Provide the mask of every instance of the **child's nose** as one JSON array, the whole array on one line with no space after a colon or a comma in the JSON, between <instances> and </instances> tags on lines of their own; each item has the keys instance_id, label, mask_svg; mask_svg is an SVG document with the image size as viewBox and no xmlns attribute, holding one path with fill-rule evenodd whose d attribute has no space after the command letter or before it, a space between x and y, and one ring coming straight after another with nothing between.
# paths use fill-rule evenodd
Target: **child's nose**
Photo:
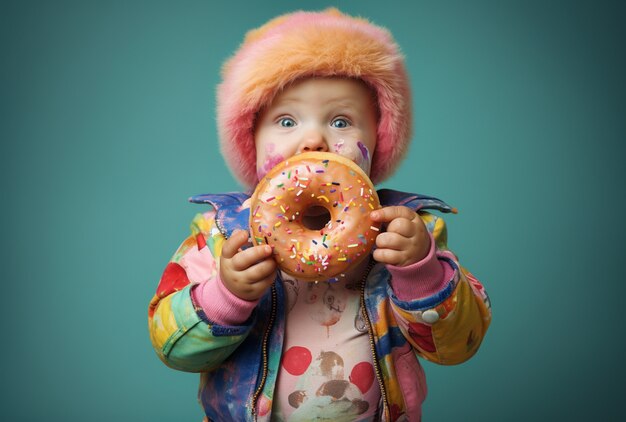
<instances>
[{"instance_id":1,"label":"child's nose","mask_svg":"<svg viewBox=\"0 0 626 422\"><path fill-rule=\"evenodd\" d=\"M319 131L311 131L306 133L299 147L299 152L309 152L311 151L326 152L329 150L327 142L325 136Z\"/></svg>"}]
</instances>

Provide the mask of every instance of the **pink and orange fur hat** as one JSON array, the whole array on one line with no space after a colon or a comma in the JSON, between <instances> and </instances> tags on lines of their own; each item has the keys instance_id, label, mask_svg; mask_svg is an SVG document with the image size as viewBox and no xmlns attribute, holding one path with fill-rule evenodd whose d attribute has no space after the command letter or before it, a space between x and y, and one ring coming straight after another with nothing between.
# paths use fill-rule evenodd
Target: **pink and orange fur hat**
<instances>
[{"instance_id":1,"label":"pink and orange fur hat","mask_svg":"<svg viewBox=\"0 0 626 422\"><path fill-rule=\"evenodd\" d=\"M333 8L320 12L296 12L277 17L259 28L249 31L239 49L224 65L222 71L223 82L217 88L217 118L221 151L235 177L246 187L254 187L257 183L254 125L258 112L271 103L277 94L296 80L312 77L343 77L360 79L370 86L376 95L379 112L376 149L373 155L370 177L375 185L391 175L407 152L411 131L411 103L409 83L402 54L388 31L365 20L346 15Z\"/></svg>"}]
</instances>

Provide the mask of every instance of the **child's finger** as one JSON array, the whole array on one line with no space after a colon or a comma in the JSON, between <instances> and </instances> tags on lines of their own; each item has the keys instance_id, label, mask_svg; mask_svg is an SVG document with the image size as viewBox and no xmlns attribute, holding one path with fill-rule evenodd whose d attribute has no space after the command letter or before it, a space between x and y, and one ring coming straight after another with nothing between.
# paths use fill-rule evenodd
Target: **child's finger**
<instances>
[{"instance_id":1,"label":"child's finger","mask_svg":"<svg viewBox=\"0 0 626 422\"><path fill-rule=\"evenodd\" d=\"M380 222L390 222L395 219L400 218L405 218L409 220L414 219L416 215L415 211L412 210L407 207L403 206L388 206L371 212L370 217L373 221Z\"/></svg>"},{"instance_id":2,"label":"child's finger","mask_svg":"<svg viewBox=\"0 0 626 422\"><path fill-rule=\"evenodd\" d=\"M376 239L376 247L380 249L401 250L406 249L409 245L409 240L405 237L399 234L391 232L386 232L380 234Z\"/></svg>"},{"instance_id":3,"label":"child's finger","mask_svg":"<svg viewBox=\"0 0 626 422\"><path fill-rule=\"evenodd\" d=\"M277 265L275 260L271 259L266 259L256 263L245 270L243 275L250 280L256 280L254 283L262 282L275 273Z\"/></svg>"},{"instance_id":4,"label":"child's finger","mask_svg":"<svg viewBox=\"0 0 626 422\"><path fill-rule=\"evenodd\" d=\"M389 223L386 230L389 232L396 233L407 238L414 236L416 233L416 227L414 221L410 220L406 218L396 218Z\"/></svg>"},{"instance_id":5,"label":"child's finger","mask_svg":"<svg viewBox=\"0 0 626 422\"><path fill-rule=\"evenodd\" d=\"M401 252L389 249L376 249L373 253L373 257L375 261L385 264L393 265L397 265L402 262L402 257Z\"/></svg>"},{"instance_id":6,"label":"child's finger","mask_svg":"<svg viewBox=\"0 0 626 422\"><path fill-rule=\"evenodd\" d=\"M251 267L256 263L265 259L272 254L272 248L268 245L259 245L244 250L235 255L231 260L233 268L238 271L243 271Z\"/></svg>"},{"instance_id":7,"label":"child's finger","mask_svg":"<svg viewBox=\"0 0 626 422\"><path fill-rule=\"evenodd\" d=\"M240 248L246 244L248 240L248 232L244 230L235 230L232 234L230 238L225 241L222 247L222 257L227 259L231 259L236 255Z\"/></svg>"}]
</instances>

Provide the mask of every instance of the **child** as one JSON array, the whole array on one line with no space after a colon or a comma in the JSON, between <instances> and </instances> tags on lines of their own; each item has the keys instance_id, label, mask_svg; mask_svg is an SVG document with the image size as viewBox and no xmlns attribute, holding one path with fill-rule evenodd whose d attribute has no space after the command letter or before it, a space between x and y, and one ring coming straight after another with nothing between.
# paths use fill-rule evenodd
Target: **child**
<instances>
[{"instance_id":1,"label":"child","mask_svg":"<svg viewBox=\"0 0 626 422\"><path fill-rule=\"evenodd\" d=\"M191 201L212 204L212 210L194 217L191 236L183 242L165 269L149 311L150 337L159 357L172 368L201 374L199 400L209 420L291 420L374 421L419 420L427 386L417 356L445 365L464 362L476 352L491 320L490 306L483 288L446 247L447 235L443 219L424 211L430 209L446 212L454 211L436 198L381 189L382 208L371 213L370 218L385 225L372 256L335 281L303 282L280 272L268 245L251 247L248 242L249 193L196 196ZM410 93L402 56L390 34L382 28L331 9L315 13L299 12L282 16L247 34L242 46L223 68L223 80L218 91L218 119L222 152L235 176L250 189L278 162L305 151L327 151L352 159L377 183L392 174L406 152L410 135ZM312 211L303 217L314 224L324 221L324 213Z\"/></svg>"}]
</instances>

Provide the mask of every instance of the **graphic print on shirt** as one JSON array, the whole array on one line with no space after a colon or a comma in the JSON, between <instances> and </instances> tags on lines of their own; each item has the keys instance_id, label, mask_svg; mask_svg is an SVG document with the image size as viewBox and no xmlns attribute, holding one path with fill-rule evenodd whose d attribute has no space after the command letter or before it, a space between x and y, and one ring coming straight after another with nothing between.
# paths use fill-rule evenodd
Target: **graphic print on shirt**
<instances>
[{"instance_id":1,"label":"graphic print on shirt","mask_svg":"<svg viewBox=\"0 0 626 422\"><path fill-rule=\"evenodd\" d=\"M336 324L340 319L346 307L347 294L344 288L340 288L331 283L308 283L306 295L306 303L310 305L309 314L310 318L328 328L329 327Z\"/></svg>"},{"instance_id":2,"label":"graphic print on shirt","mask_svg":"<svg viewBox=\"0 0 626 422\"><path fill-rule=\"evenodd\" d=\"M340 421L351 421L361 418L368 421L376 414L380 395L371 358L367 328L360 312L360 291L357 283L347 281L311 283L294 280L283 275L288 316L287 332L277 389L284 405L272 408L272 418L276 420L300 421L317 420ZM300 321L293 330L289 325L289 321Z\"/></svg>"},{"instance_id":3,"label":"graphic print on shirt","mask_svg":"<svg viewBox=\"0 0 626 422\"><path fill-rule=\"evenodd\" d=\"M367 324L363 316L363 312L361 307L359 307L359 310L356 315L354 321L354 327L358 332L363 333L367 333L368 329L367 328Z\"/></svg>"},{"instance_id":4,"label":"graphic print on shirt","mask_svg":"<svg viewBox=\"0 0 626 422\"><path fill-rule=\"evenodd\" d=\"M295 304L297 300L299 291L298 283L292 278L287 277L283 275L283 286L286 291L287 306L286 309L288 314L291 311Z\"/></svg>"},{"instance_id":5,"label":"graphic print on shirt","mask_svg":"<svg viewBox=\"0 0 626 422\"><path fill-rule=\"evenodd\" d=\"M297 389L288 395L288 402L295 409L289 418L289 421L310 420L313 414L317 420L350 421L368 410L369 404L363 397L363 393L370 389L374 380L374 371L372 365L368 362L361 362L352 369L347 380L345 376L344 359L333 351L322 351L310 364L296 385ZM287 351L283 365L288 370L294 370L298 374L302 369L302 363L307 361L309 355L301 348L293 347ZM307 391L306 386L315 386L320 385L315 392ZM296 362L296 358L304 358L304 361Z\"/></svg>"}]
</instances>

